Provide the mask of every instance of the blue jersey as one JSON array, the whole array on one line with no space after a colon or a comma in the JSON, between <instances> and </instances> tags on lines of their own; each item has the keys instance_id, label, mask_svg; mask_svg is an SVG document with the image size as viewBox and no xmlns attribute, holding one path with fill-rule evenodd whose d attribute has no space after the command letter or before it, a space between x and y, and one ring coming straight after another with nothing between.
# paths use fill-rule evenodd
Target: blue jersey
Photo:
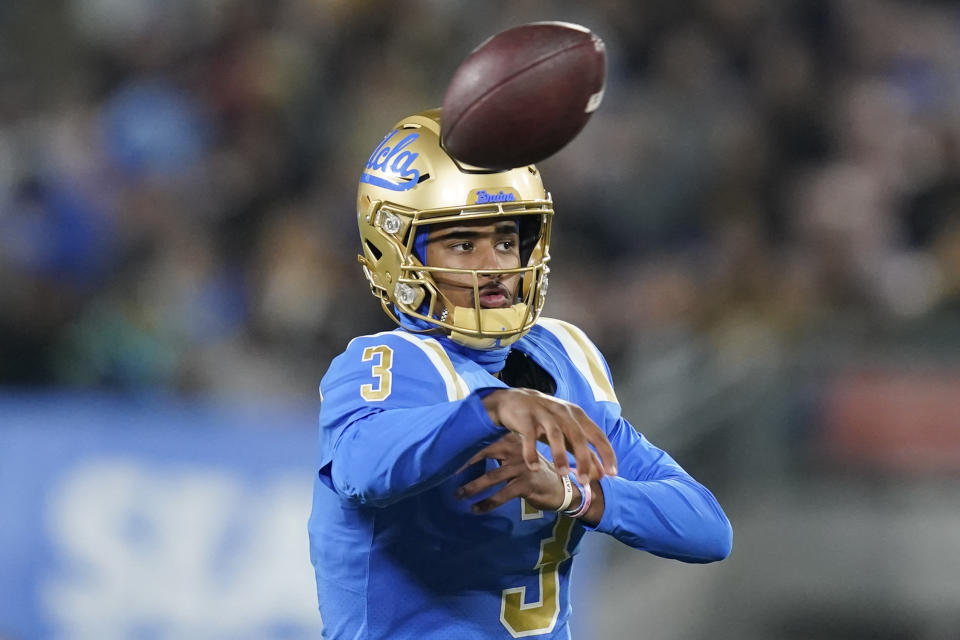
<instances>
[{"instance_id":1,"label":"blue jersey","mask_svg":"<svg viewBox=\"0 0 960 640\"><path fill-rule=\"evenodd\" d=\"M606 433L617 454L619 476L601 479L606 509L597 526L535 509L518 498L482 516L471 513L470 504L496 491L462 501L454 497L455 489L494 468L491 459L460 469L476 453L508 432L492 423L481 401L485 391L506 385L464 355L445 350L437 340L400 329L355 339L333 362L321 383L319 460L309 532L325 639L441 640L515 638L569 638L569 572L581 538L590 529L607 533L635 548L690 562L706 562L726 557L731 545L731 527L713 495L684 471L671 457L648 442L622 417L604 358L578 327L557 320L543 319L513 346L537 363L556 383L555 396L579 405ZM545 458L552 459L548 446L538 443Z\"/></svg>"}]
</instances>

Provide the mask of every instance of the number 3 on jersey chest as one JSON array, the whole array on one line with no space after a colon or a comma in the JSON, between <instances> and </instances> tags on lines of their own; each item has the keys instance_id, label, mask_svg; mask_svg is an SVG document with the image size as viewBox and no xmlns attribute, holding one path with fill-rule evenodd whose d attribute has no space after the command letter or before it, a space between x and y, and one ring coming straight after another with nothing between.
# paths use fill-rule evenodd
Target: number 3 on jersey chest
<instances>
[{"instance_id":1,"label":"number 3 on jersey chest","mask_svg":"<svg viewBox=\"0 0 960 640\"><path fill-rule=\"evenodd\" d=\"M551 536L541 541L539 559L533 568L538 571L540 597L539 601L526 603L526 586L503 589L502 593L500 621L514 638L538 635L551 632L557 623L560 607L560 584L559 565L571 557L567 548L570 541L574 520L559 515L553 528Z\"/></svg>"}]
</instances>

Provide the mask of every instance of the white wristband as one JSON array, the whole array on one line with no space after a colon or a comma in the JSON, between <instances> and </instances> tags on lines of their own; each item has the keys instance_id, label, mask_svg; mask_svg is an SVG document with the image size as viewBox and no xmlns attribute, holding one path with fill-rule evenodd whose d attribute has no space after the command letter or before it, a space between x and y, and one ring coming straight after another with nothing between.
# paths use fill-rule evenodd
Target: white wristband
<instances>
[{"instance_id":1,"label":"white wristband","mask_svg":"<svg viewBox=\"0 0 960 640\"><path fill-rule=\"evenodd\" d=\"M569 508L573 498L573 493L572 484L569 477L567 475L559 476L563 484L564 496L561 505L554 510L557 512L562 512Z\"/></svg>"}]
</instances>

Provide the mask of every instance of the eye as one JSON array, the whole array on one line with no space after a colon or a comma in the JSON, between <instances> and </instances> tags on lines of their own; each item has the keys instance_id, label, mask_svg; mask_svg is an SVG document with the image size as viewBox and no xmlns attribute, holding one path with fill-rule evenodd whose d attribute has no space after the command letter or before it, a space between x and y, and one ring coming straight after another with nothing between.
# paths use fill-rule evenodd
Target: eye
<instances>
[{"instance_id":1,"label":"eye","mask_svg":"<svg viewBox=\"0 0 960 640\"><path fill-rule=\"evenodd\" d=\"M460 252L467 252L473 250L473 243L470 241L463 240L465 241L459 241L451 244L450 247L452 250Z\"/></svg>"},{"instance_id":2,"label":"eye","mask_svg":"<svg viewBox=\"0 0 960 640\"><path fill-rule=\"evenodd\" d=\"M515 237L501 239L497 243L497 248L502 251L511 251L515 249L518 245L518 241Z\"/></svg>"}]
</instances>

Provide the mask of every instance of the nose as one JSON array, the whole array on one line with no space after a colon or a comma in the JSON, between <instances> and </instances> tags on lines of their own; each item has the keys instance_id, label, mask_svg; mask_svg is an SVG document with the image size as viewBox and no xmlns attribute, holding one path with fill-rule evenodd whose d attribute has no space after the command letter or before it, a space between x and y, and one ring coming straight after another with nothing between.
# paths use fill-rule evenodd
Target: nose
<instances>
[{"instance_id":1,"label":"nose","mask_svg":"<svg viewBox=\"0 0 960 640\"><path fill-rule=\"evenodd\" d=\"M512 265L506 264L510 257L496 250L496 244L493 242L483 242L476 252L477 262L476 270L491 269L491 270L508 268ZM489 277L500 278L500 275L492 275Z\"/></svg>"}]
</instances>

